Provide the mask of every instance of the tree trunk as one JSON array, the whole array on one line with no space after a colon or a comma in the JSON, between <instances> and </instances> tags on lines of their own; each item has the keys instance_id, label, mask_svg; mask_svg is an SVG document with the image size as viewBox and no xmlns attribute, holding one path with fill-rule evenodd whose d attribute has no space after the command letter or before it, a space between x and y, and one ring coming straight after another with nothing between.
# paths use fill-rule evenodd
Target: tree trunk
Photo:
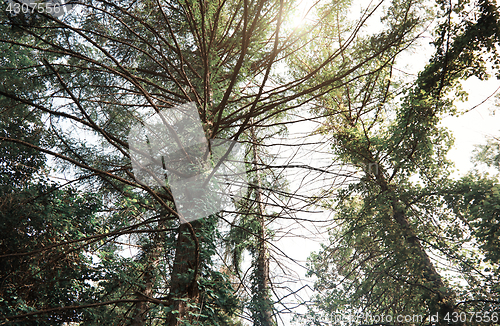
<instances>
[{"instance_id":1,"label":"tree trunk","mask_svg":"<svg viewBox=\"0 0 500 326\"><path fill-rule=\"evenodd\" d=\"M156 270L159 263L160 256L163 248L164 237L164 233L157 233L153 238L153 245L143 248L145 260L144 269L142 279L144 283L137 294L137 299L145 299L144 296L152 298L154 295L154 290L155 276L153 271ZM147 316L147 312L149 308L149 303L146 301L136 303L134 311L133 319L131 323L132 326L142 326L146 324Z\"/></svg>"},{"instance_id":2,"label":"tree trunk","mask_svg":"<svg viewBox=\"0 0 500 326\"><path fill-rule=\"evenodd\" d=\"M147 311L149 307L149 303L145 301L136 303L134 313L134 317L131 323L131 326L141 326L145 325L147 317ZM144 287L141 292L145 295L149 297L153 297L153 287L154 281L153 276L148 266L144 273L144 277L145 283ZM143 299L144 297L139 294L137 299Z\"/></svg>"},{"instance_id":3,"label":"tree trunk","mask_svg":"<svg viewBox=\"0 0 500 326\"><path fill-rule=\"evenodd\" d=\"M431 284L429 293L431 297L429 307L431 310L437 307L437 311L431 311L432 316L438 312L439 320L435 325L450 325L443 319L447 316L452 320L452 313L459 311L454 307L455 297L453 292L443 281L442 277L437 271L417 236L408 219L405 213L405 209L399 199L393 197L392 206L393 213L392 217L402 231L403 238L407 247L417 259L418 263L417 269L421 270L426 283ZM377 182L381 188L383 192L391 192L390 188L382 171L375 176ZM454 325L465 325L459 322Z\"/></svg>"},{"instance_id":4,"label":"tree trunk","mask_svg":"<svg viewBox=\"0 0 500 326\"><path fill-rule=\"evenodd\" d=\"M419 268L423 271L423 275L426 283L432 284L431 289L434 296L431 300L430 307L434 306L438 307L438 311L431 311L432 316L433 315L438 312L439 320L439 324L447 325L449 324L442 319L447 316L452 320L452 313L457 311L454 306L454 293L445 284L441 276L437 271L434 265L425 251L410 225L406 216L403 210L399 208L397 203L393 203L394 214L393 217L403 231L403 235L412 253L414 253L419 260ZM462 323L458 323L455 325L463 325Z\"/></svg>"},{"instance_id":5,"label":"tree trunk","mask_svg":"<svg viewBox=\"0 0 500 326\"><path fill-rule=\"evenodd\" d=\"M263 216L259 216L260 227L258 252L256 271L256 279L258 280L257 293L255 294L260 305L260 310L258 314L258 321L253 325L264 326L273 326L274 324L272 317L272 303L268 293L269 293L269 254L266 242L266 231L265 220Z\"/></svg>"},{"instance_id":6,"label":"tree trunk","mask_svg":"<svg viewBox=\"0 0 500 326\"><path fill-rule=\"evenodd\" d=\"M197 278L199 263L199 251L198 240L195 233L195 228L200 223L196 222L180 224L177 242L176 254L171 276L170 291L169 298L171 303L170 308L174 311L179 311L174 313L169 313L166 325L171 326L176 326L185 325L186 322L192 322L195 317L189 312L195 312L196 308L192 307L199 302L199 292Z\"/></svg>"},{"instance_id":7,"label":"tree trunk","mask_svg":"<svg viewBox=\"0 0 500 326\"><path fill-rule=\"evenodd\" d=\"M265 210L262 193L262 184L260 175L258 171L258 158L257 139L253 126L251 129L251 134L253 145L253 169L257 171L255 181L256 201L258 209L257 216L259 223L258 255L256 263L256 268L255 275L257 282L257 293L254 293L258 303L258 307L257 320L254 321L254 325L259 326L273 326L275 324L272 318L272 303L269 294L269 253L266 241L267 237L264 213L265 213Z\"/></svg>"}]
</instances>

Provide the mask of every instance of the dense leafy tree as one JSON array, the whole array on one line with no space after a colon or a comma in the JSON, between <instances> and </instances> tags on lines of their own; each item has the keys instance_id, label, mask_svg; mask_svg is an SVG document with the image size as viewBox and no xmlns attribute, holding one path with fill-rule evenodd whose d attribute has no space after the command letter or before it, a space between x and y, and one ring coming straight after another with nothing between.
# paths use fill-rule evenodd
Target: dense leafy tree
<instances>
[{"instance_id":1,"label":"dense leafy tree","mask_svg":"<svg viewBox=\"0 0 500 326\"><path fill-rule=\"evenodd\" d=\"M97 275L92 266L91 257L74 245L75 241L95 232L100 228L95 213L100 204L99 199L94 196L80 194L72 189L62 190L41 181L36 184L31 184L21 189L16 189L16 194L3 192L0 211L1 221L1 245L2 255L1 274L2 282L0 287L2 316L11 316L14 321L16 316L55 306L71 306L87 300L92 289L89 282L96 279ZM51 325L65 321L78 321L82 312L67 310L61 313L55 312L43 317L38 324ZM62 240L67 245L60 245Z\"/></svg>"},{"instance_id":2,"label":"dense leafy tree","mask_svg":"<svg viewBox=\"0 0 500 326\"><path fill-rule=\"evenodd\" d=\"M16 45L36 53L37 66L17 63L16 69L24 69L51 87L49 92L33 93L39 96L31 99L12 89L3 90L1 94L17 103L23 103L37 112L47 116L52 140L50 144L27 144L14 135L3 135L1 141L16 148L26 147L55 157L60 173L72 174L79 186L102 195L106 200L106 211L100 215L101 223L109 226L109 230L96 230L95 237L104 241L104 246L94 253L101 260L96 268L102 270L92 302L82 304L81 309L93 307L98 312L82 319L98 321L101 317L118 324L125 322L138 325L166 320L168 325L220 323L232 324L237 302L227 276L218 272L213 257L216 253L218 219L214 217L201 221L180 225L169 187L150 187L137 182L131 171L127 137L131 125L153 112L189 101L196 102L208 138L223 137L237 139L250 125L250 118L259 117L265 121L286 107L280 94L264 93L264 86L269 79L271 66L278 61L277 55L287 47L279 48L279 28L284 5L278 2L219 2L161 1L117 2L93 1L79 7L79 11L60 20L43 14L33 14L48 19L42 23L36 19L16 19L16 29L34 38L24 40L9 32L1 38L5 46ZM131 243L138 251L133 260L119 258L115 234L135 234ZM4 24L10 24L10 17L4 17ZM50 54L58 54L55 61Z\"/></svg>"},{"instance_id":3,"label":"dense leafy tree","mask_svg":"<svg viewBox=\"0 0 500 326\"><path fill-rule=\"evenodd\" d=\"M486 63L497 61L496 47L498 43L498 9L489 1L479 1L473 9L475 17L465 17L461 3L458 7L443 4L442 9L447 18L458 12L462 22L456 26L449 18L439 25L436 41L436 53L414 83L404 90L399 100L397 84L392 86L394 55L398 53L389 51L386 63L378 73L364 76L340 94L329 93L325 100L337 96L338 100L325 103L326 110L338 111L325 125L324 132L334 135L333 149L345 162L365 169L361 180L341 190L330 205L336 212L337 226L331 230L330 243L311 257L311 273L318 278L316 285L319 292L316 309L324 313L308 315L311 324L335 320L341 316L364 314L368 319L361 318L356 321L377 324L382 316L420 315L422 320L411 319L423 325L432 323L430 316L439 315L438 324L465 324L464 320L451 318L462 312L497 312L497 274L490 265L499 263L491 260L492 252L498 249L494 240L495 228L492 222L498 216L489 200L496 192L496 182L471 177L455 182L449 179L450 164L444 157L451 143L449 134L438 125L441 116L454 112L453 102L447 94L457 92L458 96L464 95L457 86L460 79L472 76L485 77ZM390 31L397 30L397 16L384 18L390 23ZM414 13L409 5L405 11L394 9L402 15L411 17ZM468 321L467 325L486 322L478 318ZM492 57L488 59L479 54L486 49ZM487 265L482 262L482 255L490 260ZM480 247L470 251L476 242L481 243ZM342 112L341 108L347 106L352 109ZM442 264L453 266L448 271ZM405 19L401 28L406 28ZM380 37L388 37L383 32ZM374 321L371 316L379 316ZM465 282L453 282L460 279Z\"/></svg>"}]
</instances>

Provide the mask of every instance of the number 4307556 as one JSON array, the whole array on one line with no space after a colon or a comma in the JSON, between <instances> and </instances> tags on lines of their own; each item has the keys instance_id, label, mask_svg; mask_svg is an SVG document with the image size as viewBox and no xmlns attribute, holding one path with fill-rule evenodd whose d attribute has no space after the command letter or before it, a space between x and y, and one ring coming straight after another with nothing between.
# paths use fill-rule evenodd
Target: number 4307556
<instances>
[{"instance_id":1,"label":"number 4307556","mask_svg":"<svg viewBox=\"0 0 500 326\"><path fill-rule=\"evenodd\" d=\"M9 1L7 11L12 14L16 15L22 12L26 14L35 12L51 14L53 13L58 14L62 9L58 3L57 3L52 6L50 6L45 3L39 2L21 3L17 2Z\"/></svg>"},{"instance_id":2,"label":"number 4307556","mask_svg":"<svg viewBox=\"0 0 500 326\"><path fill-rule=\"evenodd\" d=\"M448 312L443 319L449 323L465 322L469 321L470 322L483 322L488 323L490 322L495 323L499 321L499 317L497 312L489 313L491 312L467 312L469 313L464 312L458 313L460 312L454 312L450 313Z\"/></svg>"}]
</instances>

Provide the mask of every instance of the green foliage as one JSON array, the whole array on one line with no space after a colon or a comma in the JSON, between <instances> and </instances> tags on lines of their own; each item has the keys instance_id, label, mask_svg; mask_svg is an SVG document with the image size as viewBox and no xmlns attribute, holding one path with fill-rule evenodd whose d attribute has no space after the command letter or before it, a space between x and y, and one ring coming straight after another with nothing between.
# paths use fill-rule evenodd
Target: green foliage
<instances>
[{"instance_id":1,"label":"green foliage","mask_svg":"<svg viewBox=\"0 0 500 326\"><path fill-rule=\"evenodd\" d=\"M484 261L488 261L497 266L500 262L500 252L499 254L500 243L499 239L500 229L499 223L500 211L499 199L500 193L500 184L495 180L471 174L455 183L450 187L449 194L445 196L448 206L452 208L456 214L464 219L471 229L471 234L478 243L484 257Z\"/></svg>"},{"instance_id":2,"label":"green foliage","mask_svg":"<svg viewBox=\"0 0 500 326\"><path fill-rule=\"evenodd\" d=\"M0 270L2 282L0 286L0 295L3 299L0 310L1 316L10 316L48 308L73 305L88 299L88 292L91 288L90 282L97 278L92 266L92 259L78 248L85 241L77 241L95 233L100 226L95 214L100 206L100 200L93 195L80 193L73 189L62 190L41 180L38 184L29 184L13 193L3 188L0 204L0 245L2 256ZM57 322L78 320L80 314L70 311L66 311L60 314L49 314L40 325L51 325ZM69 244L60 245L61 241Z\"/></svg>"},{"instance_id":3,"label":"green foliage","mask_svg":"<svg viewBox=\"0 0 500 326\"><path fill-rule=\"evenodd\" d=\"M485 145L480 145L476 146L474 153L473 159L477 165L484 164L489 167L494 167L500 170L500 150L499 143L497 139L489 139Z\"/></svg>"},{"instance_id":4,"label":"green foliage","mask_svg":"<svg viewBox=\"0 0 500 326\"><path fill-rule=\"evenodd\" d=\"M327 108L318 110L330 115L322 131L333 136L333 150L343 162L363 171L362 182L354 182L335 193L334 201L324 203L335 212L335 226L331 229L328 244L309 258L310 275L317 279L315 285L318 293L311 308L304 318L309 325L338 322L338 317L362 312L374 315L406 315L419 314L426 317L422 324L430 323L429 314L438 312L442 315L459 308L458 302L467 303L459 309L495 311L491 302L496 297L498 273L497 238L496 184L489 180L469 177L456 183L448 179L450 164L446 159L446 154L452 143L451 136L438 124L443 114L454 114L453 101L446 96L457 90L458 80L474 76L484 79L484 67L489 63L495 64L495 58L487 58L479 54L486 48L498 45L498 9L486 0L476 6L477 20L469 20L462 16L461 24L453 25L449 21L440 25L438 30L441 36L436 42L436 53L412 85L399 94L397 84L392 85L392 65L389 61L376 72L360 69L369 76L360 78L345 88L344 92L330 91L320 99ZM399 25L390 24L392 31L400 28L409 31L407 23L404 19ZM412 8L394 3L403 13L412 13ZM398 46L388 49L389 58L398 53ZM440 262L453 266L453 276L442 266ZM376 172L368 170L368 166L376 166ZM487 25L489 32L479 34ZM400 45L407 46L402 37Z\"/></svg>"},{"instance_id":5,"label":"green foliage","mask_svg":"<svg viewBox=\"0 0 500 326\"><path fill-rule=\"evenodd\" d=\"M325 2L318 5L319 21L278 35L277 24L294 6L292 2L272 1L88 1L73 14L57 20L37 14L9 17L2 9L0 26L1 74L0 115L0 203L0 317L40 312L18 320L19 324L59 324L70 320L86 325L242 325L238 316L249 311L256 326L274 324L267 244L274 237L267 225L281 216L266 209L264 200L273 192L284 195L287 183L268 170L263 138L284 135L286 129L269 127L286 123L286 111L306 103L313 114L325 118L321 132L332 136L332 151L337 158L354 169L365 168L363 176L340 190L325 206L335 210L335 227L331 229L329 243L310 259L310 275L317 277L315 307L308 312L306 324L335 323L335 314L361 311L377 314L418 314L455 309L460 304L475 309L492 309L498 290L499 185L488 179L472 175L456 182L450 181L446 153L453 140L439 125L442 115L456 113L450 95L463 100L467 95L458 88L459 80L474 76L485 79L488 65L498 69L499 10L491 1L479 0L468 14L462 0L452 9L443 0L436 15L424 1L391 1L380 18L384 28L374 33L349 20L350 1ZM147 118L151 113L191 101L197 104L207 138L231 138L249 141L248 176L252 183L245 199L235 204L235 221L226 234L219 231L223 215L216 215L180 226L169 187L148 187L134 180L126 139L130 126ZM393 76L399 54L414 46L417 36L437 14L443 16L436 31L436 53L411 86ZM53 184L40 176L49 173L45 153L52 151L57 172L72 177L74 186ZM253 257L247 296L234 285L244 281L239 270L246 251ZM430 257L431 253L455 267L461 283L455 284ZM499 159L490 144L479 157L491 164ZM257 139L254 132L265 127L267 136ZM84 309L63 309L73 305L92 305ZM223 251L233 266L224 266ZM284 62L287 67L270 68ZM374 164L378 172L366 170Z\"/></svg>"}]
</instances>

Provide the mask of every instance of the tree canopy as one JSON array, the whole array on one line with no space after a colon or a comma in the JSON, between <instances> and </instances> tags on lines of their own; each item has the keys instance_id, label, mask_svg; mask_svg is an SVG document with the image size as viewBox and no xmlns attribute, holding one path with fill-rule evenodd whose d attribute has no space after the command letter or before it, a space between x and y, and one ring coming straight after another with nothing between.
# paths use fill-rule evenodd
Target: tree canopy
<instances>
[{"instance_id":1,"label":"tree canopy","mask_svg":"<svg viewBox=\"0 0 500 326\"><path fill-rule=\"evenodd\" d=\"M55 15L53 2L6 1L0 4L0 117L0 325L244 325L267 326L295 323L303 325L491 325L500 322L499 212L500 188L497 175L484 174L479 169L454 179L447 155L454 138L441 124L443 117L460 114L455 102L468 98L460 83L469 78L499 77L500 13L495 1L384 1L365 3L346 1L222 0L218 1L166 0L94 1L65 1L67 12ZM279 246L282 239L310 224L311 236L319 238L327 222L327 236L319 251L312 253L305 268L314 285L309 287L300 263ZM236 197L208 182L226 162L246 182ZM198 201L197 189L188 190L182 203L175 185L176 176L192 182L195 174L209 166L211 173L200 188L210 185L209 197ZM433 49L426 65L414 77L401 71L400 61L424 48L423 43L430 36ZM498 168L498 141L494 138L477 149L475 161ZM198 211L212 212L222 197L227 198L223 208L200 219L187 216L186 201ZM313 120L317 125L296 142L291 139L295 128ZM189 105L201 126L171 122L172 117L182 120ZM326 166L296 162L296 156L314 159L320 155L330 163ZM144 147L138 148L130 135L134 131L144 131ZM136 159L137 152L155 162L151 166ZM138 175L138 168L156 182L150 183ZM319 209L325 212L319 220L310 214ZM170 136L150 139L159 130ZM160 130L149 123L156 116ZM159 150L158 139L169 143ZM317 146L328 148L320 154Z\"/></svg>"}]
</instances>

